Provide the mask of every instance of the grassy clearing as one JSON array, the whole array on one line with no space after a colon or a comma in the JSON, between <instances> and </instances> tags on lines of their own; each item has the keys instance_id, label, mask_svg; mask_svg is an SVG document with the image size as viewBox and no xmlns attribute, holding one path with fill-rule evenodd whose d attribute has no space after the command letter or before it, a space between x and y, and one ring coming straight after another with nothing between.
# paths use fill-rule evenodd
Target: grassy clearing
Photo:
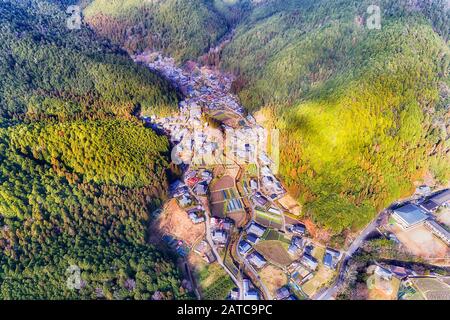
<instances>
[{"instance_id":1,"label":"grassy clearing","mask_svg":"<svg viewBox=\"0 0 450 320\"><path fill-rule=\"evenodd\" d=\"M206 265L198 271L197 275L196 273L198 283L201 291L202 297L206 300L224 300L227 296L232 288L235 286L233 282L226 272L222 268L221 266L216 263L210 265Z\"/></svg>"}]
</instances>

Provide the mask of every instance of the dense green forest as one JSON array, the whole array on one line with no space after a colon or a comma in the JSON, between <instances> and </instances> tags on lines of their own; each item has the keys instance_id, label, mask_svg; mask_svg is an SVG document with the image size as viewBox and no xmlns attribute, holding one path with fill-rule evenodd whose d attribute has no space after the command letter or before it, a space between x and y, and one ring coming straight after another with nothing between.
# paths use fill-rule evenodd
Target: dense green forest
<instances>
[{"instance_id":1,"label":"dense green forest","mask_svg":"<svg viewBox=\"0 0 450 320\"><path fill-rule=\"evenodd\" d=\"M152 131L138 125L131 124L127 121L110 121L80 121L54 124L46 123L32 124L16 126L9 134L11 141L11 145L23 155L58 166L62 165L70 168L76 174L82 175L86 181L114 184L130 187L140 187L160 183L165 170L168 166L167 156L169 152L169 146L166 138L157 135Z\"/></svg>"},{"instance_id":2,"label":"dense green forest","mask_svg":"<svg viewBox=\"0 0 450 320\"><path fill-rule=\"evenodd\" d=\"M177 94L167 83L144 67L135 65L125 52L103 40L98 40L92 31L85 26L78 30L70 30L66 25L66 20L69 16L65 11L65 7L56 12L55 5L48 1L2 1L0 8L0 41L2 45L0 56L0 116L9 117L37 119L52 117L60 119L75 118L94 118L116 115L125 117L131 113L139 110L163 113L176 109Z\"/></svg>"},{"instance_id":3,"label":"dense green forest","mask_svg":"<svg viewBox=\"0 0 450 320\"><path fill-rule=\"evenodd\" d=\"M346 0L330 1L286 0L282 1L269 1L255 8L249 16L241 22L232 41L222 52L222 67L235 72L239 77L234 87L248 109L255 110L265 106L281 130L281 174L289 187L305 205L304 213L336 234L349 227L359 228L391 201L410 194L413 189L411 182L422 177L429 168L439 183L446 183L450 177L448 104L450 52L448 44L450 25L449 12L442 1L366 1ZM381 7L381 29L370 29L365 25L370 16L366 11L372 3Z\"/></svg>"},{"instance_id":4,"label":"dense green forest","mask_svg":"<svg viewBox=\"0 0 450 320\"><path fill-rule=\"evenodd\" d=\"M144 126L132 116L133 112L145 109L155 113L175 111L178 95L169 84L144 68L135 65L125 53L105 40L100 40L85 25L79 30L69 30L66 26L65 6L74 1L51 1L33 0L11 1L0 2L0 39L2 43L0 60L0 299L177 299L190 297L181 286L181 275L172 257L147 243L150 213L157 209L167 197L168 141ZM71 277L70 266L78 266L82 281L72 290L67 284Z\"/></svg>"},{"instance_id":5,"label":"dense green forest","mask_svg":"<svg viewBox=\"0 0 450 320\"><path fill-rule=\"evenodd\" d=\"M85 19L97 32L109 38L132 52L144 51L145 49L160 50L180 61L184 61L188 59L195 59L206 51L228 32L229 28L239 20L249 6L247 1L211 0L167 0L151 1L129 0L93 0L84 10Z\"/></svg>"}]
</instances>

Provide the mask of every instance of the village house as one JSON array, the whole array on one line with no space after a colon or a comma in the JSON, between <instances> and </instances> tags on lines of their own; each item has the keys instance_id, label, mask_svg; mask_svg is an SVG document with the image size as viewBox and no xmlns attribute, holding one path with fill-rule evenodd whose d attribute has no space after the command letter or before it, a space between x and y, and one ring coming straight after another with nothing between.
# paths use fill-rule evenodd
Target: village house
<instances>
[{"instance_id":1,"label":"village house","mask_svg":"<svg viewBox=\"0 0 450 320\"><path fill-rule=\"evenodd\" d=\"M302 224L294 224L291 229L292 233L300 235L304 235L306 230L306 227Z\"/></svg>"},{"instance_id":2,"label":"village house","mask_svg":"<svg viewBox=\"0 0 450 320\"><path fill-rule=\"evenodd\" d=\"M251 287L250 280L246 279L244 279L243 282L244 300L259 300L259 295L257 291Z\"/></svg>"},{"instance_id":3,"label":"village house","mask_svg":"<svg viewBox=\"0 0 450 320\"><path fill-rule=\"evenodd\" d=\"M247 260L254 266L259 269L263 268L266 264L267 262L265 258L260 254L257 252L255 251L248 256L247 255Z\"/></svg>"},{"instance_id":4,"label":"village house","mask_svg":"<svg viewBox=\"0 0 450 320\"><path fill-rule=\"evenodd\" d=\"M301 253L302 249L297 246L291 243L288 248L288 252L290 255L295 256Z\"/></svg>"},{"instance_id":5,"label":"village house","mask_svg":"<svg viewBox=\"0 0 450 320\"><path fill-rule=\"evenodd\" d=\"M212 233L212 239L216 244L225 245L228 239L228 234L223 230L214 230Z\"/></svg>"},{"instance_id":6,"label":"village house","mask_svg":"<svg viewBox=\"0 0 450 320\"><path fill-rule=\"evenodd\" d=\"M375 267L374 274L375 274L380 278L384 280L389 281L391 280L393 275L391 271L378 265Z\"/></svg>"},{"instance_id":7,"label":"village house","mask_svg":"<svg viewBox=\"0 0 450 320\"><path fill-rule=\"evenodd\" d=\"M192 204L192 199L189 194L184 194L178 198L178 203L179 201L180 206L185 207L187 207Z\"/></svg>"},{"instance_id":8,"label":"village house","mask_svg":"<svg viewBox=\"0 0 450 320\"><path fill-rule=\"evenodd\" d=\"M442 190L436 193L429 197L423 202L419 205L427 212L432 213L436 211L439 207L445 207L450 206L450 189L445 189L447 190Z\"/></svg>"},{"instance_id":9,"label":"village house","mask_svg":"<svg viewBox=\"0 0 450 320\"><path fill-rule=\"evenodd\" d=\"M254 222L253 221L247 230L248 235L249 234L253 234L257 236L258 237L262 237L264 234L266 230L266 228Z\"/></svg>"},{"instance_id":10,"label":"village house","mask_svg":"<svg viewBox=\"0 0 450 320\"><path fill-rule=\"evenodd\" d=\"M276 293L276 299L279 300L283 300L289 297L290 296L290 292L288 288L289 287L281 287L283 288L278 289Z\"/></svg>"},{"instance_id":11,"label":"village house","mask_svg":"<svg viewBox=\"0 0 450 320\"><path fill-rule=\"evenodd\" d=\"M221 228L224 230L229 232L233 227L233 220L232 220L228 218L227 218L223 220L221 224Z\"/></svg>"},{"instance_id":12,"label":"village house","mask_svg":"<svg viewBox=\"0 0 450 320\"><path fill-rule=\"evenodd\" d=\"M245 240L241 240L239 243L238 248L240 254L243 255L247 254L251 249L252 248L250 244L246 241Z\"/></svg>"},{"instance_id":13,"label":"village house","mask_svg":"<svg viewBox=\"0 0 450 320\"><path fill-rule=\"evenodd\" d=\"M250 182L250 187L252 190L253 191L259 190L258 189L258 184L257 180L253 179L251 179Z\"/></svg>"},{"instance_id":14,"label":"village house","mask_svg":"<svg viewBox=\"0 0 450 320\"><path fill-rule=\"evenodd\" d=\"M197 183L193 189L193 191L196 195L201 196L205 196L207 194L208 186L206 183L202 182L198 183Z\"/></svg>"},{"instance_id":15,"label":"village house","mask_svg":"<svg viewBox=\"0 0 450 320\"><path fill-rule=\"evenodd\" d=\"M303 239L299 237L295 236L291 239L291 242L287 252L293 256L295 256L301 253L303 246Z\"/></svg>"},{"instance_id":16,"label":"village house","mask_svg":"<svg viewBox=\"0 0 450 320\"><path fill-rule=\"evenodd\" d=\"M192 212L188 214L188 216L193 223L196 224L202 223L205 222L205 218L203 214L198 211L194 212Z\"/></svg>"},{"instance_id":17,"label":"village house","mask_svg":"<svg viewBox=\"0 0 450 320\"><path fill-rule=\"evenodd\" d=\"M336 267L340 257L340 252L337 251L333 249L327 248L324 255L323 262L324 266L330 269L336 269Z\"/></svg>"},{"instance_id":18,"label":"village house","mask_svg":"<svg viewBox=\"0 0 450 320\"><path fill-rule=\"evenodd\" d=\"M301 260L302 264L303 264L307 267L313 271L314 271L317 269L318 265L318 263L316 259L312 256L308 254L304 254Z\"/></svg>"},{"instance_id":19,"label":"village house","mask_svg":"<svg viewBox=\"0 0 450 320\"><path fill-rule=\"evenodd\" d=\"M258 237L254 234L253 233L249 233L248 235L247 233L247 241L251 243L252 245L256 245L259 241L259 237Z\"/></svg>"},{"instance_id":20,"label":"village house","mask_svg":"<svg viewBox=\"0 0 450 320\"><path fill-rule=\"evenodd\" d=\"M252 198L253 202L257 205L264 207L268 204L268 199L263 196L260 192L257 192Z\"/></svg>"},{"instance_id":21,"label":"village house","mask_svg":"<svg viewBox=\"0 0 450 320\"><path fill-rule=\"evenodd\" d=\"M175 197L181 196L181 195L189 192L189 190L185 184L181 181L180 180L176 180L175 182L171 184L169 189L172 196Z\"/></svg>"},{"instance_id":22,"label":"village house","mask_svg":"<svg viewBox=\"0 0 450 320\"><path fill-rule=\"evenodd\" d=\"M237 288L233 288L230 293L230 300L239 300L239 289Z\"/></svg>"},{"instance_id":23,"label":"village house","mask_svg":"<svg viewBox=\"0 0 450 320\"><path fill-rule=\"evenodd\" d=\"M415 193L421 195L426 195L430 193L431 193L431 188L429 186L423 185L422 186L418 186L416 189Z\"/></svg>"}]
</instances>

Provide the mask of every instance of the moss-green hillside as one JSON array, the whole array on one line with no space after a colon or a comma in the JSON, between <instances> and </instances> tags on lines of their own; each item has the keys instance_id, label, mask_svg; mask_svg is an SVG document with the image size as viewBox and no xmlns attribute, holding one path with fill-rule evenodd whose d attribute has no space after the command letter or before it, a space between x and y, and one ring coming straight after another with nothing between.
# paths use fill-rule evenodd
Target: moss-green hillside
<instances>
[{"instance_id":1,"label":"moss-green hillside","mask_svg":"<svg viewBox=\"0 0 450 320\"><path fill-rule=\"evenodd\" d=\"M348 228L360 228L381 209L395 199L407 195L413 190L412 181L419 179L429 167L439 182L447 181L450 168L448 137L448 97L445 93L448 88L450 51L447 43L449 28L449 14L438 1L413 5L405 1L358 1L350 0L328 1L270 1L255 8L249 17L240 24L232 41L224 50L222 66L239 74L239 95L246 106L252 111L267 105L274 110L281 133L281 174L289 187L305 205L305 215L336 233ZM366 11L370 4L378 4L381 9L381 29L368 29L365 22L369 16Z\"/></svg>"},{"instance_id":2,"label":"moss-green hillside","mask_svg":"<svg viewBox=\"0 0 450 320\"><path fill-rule=\"evenodd\" d=\"M0 172L0 299L150 299L155 293L162 299L186 298L186 293L181 286L181 276L172 257L147 243L149 216L167 199L168 177L168 140L142 125L132 114L140 110L159 113L176 110L178 95L166 81L141 66L136 66L123 50L98 37L85 25L79 30L69 30L66 26L65 6L74 1L7 0L0 2ZM69 266L78 266L81 277L78 288L70 288L66 283L71 276Z\"/></svg>"},{"instance_id":3,"label":"moss-green hillside","mask_svg":"<svg viewBox=\"0 0 450 320\"><path fill-rule=\"evenodd\" d=\"M140 109L160 113L176 110L177 94L168 83L142 66L135 65L125 52L103 40L99 40L94 33L85 26L78 30L67 29L65 8L60 8L50 2L41 2L38 10L36 1L27 0L19 2L3 1L0 6L0 40L2 47L0 54L0 116L37 119L52 117L60 119L106 117L112 115L127 116L131 113Z\"/></svg>"}]
</instances>

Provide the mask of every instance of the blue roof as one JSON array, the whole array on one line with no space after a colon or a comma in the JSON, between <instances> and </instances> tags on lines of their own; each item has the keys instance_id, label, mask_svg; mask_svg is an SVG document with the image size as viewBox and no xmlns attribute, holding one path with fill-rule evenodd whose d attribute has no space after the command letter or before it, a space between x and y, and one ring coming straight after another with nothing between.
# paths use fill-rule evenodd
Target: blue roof
<instances>
[{"instance_id":1,"label":"blue roof","mask_svg":"<svg viewBox=\"0 0 450 320\"><path fill-rule=\"evenodd\" d=\"M259 238L255 235L251 233L247 235L247 240L253 243L256 243L258 239Z\"/></svg>"},{"instance_id":2,"label":"blue roof","mask_svg":"<svg viewBox=\"0 0 450 320\"><path fill-rule=\"evenodd\" d=\"M433 202L439 205L441 205L445 203L446 202L450 201L450 189L445 189L447 190L443 190L436 193L432 196L430 198Z\"/></svg>"},{"instance_id":3,"label":"blue roof","mask_svg":"<svg viewBox=\"0 0 450 320\"><path fill-rule=\"evenodd\" d=\"M413 204L410 203L406 205L398 208L393 211L399 216L407 223L410 225L417 223L426 219L427 219L427 216L420 208Z\"/></svg>"},{"instance_id":4,"label":"blue roof","mask_svg":"<svg viewBox=\"0 0 450 320\"><path fill-rule=\"evenodd\" d=\"M243 240L239 242L239 249L240 253L244 253L248 252L251 248L251 245L247 242L244 240Z\"/></svg>"},{"instance_id":5,"label":"blue roof","mask_svg":"<svg viewBox=\"0 0 450 320\"><path fill-rule=\"evenodd\" d=\"M332 256L330 253L326 253L324 257L324 262L323 260L324 265L325 265L331 268L332 266L333 257Z\"/></svg>"}]
</instances>

